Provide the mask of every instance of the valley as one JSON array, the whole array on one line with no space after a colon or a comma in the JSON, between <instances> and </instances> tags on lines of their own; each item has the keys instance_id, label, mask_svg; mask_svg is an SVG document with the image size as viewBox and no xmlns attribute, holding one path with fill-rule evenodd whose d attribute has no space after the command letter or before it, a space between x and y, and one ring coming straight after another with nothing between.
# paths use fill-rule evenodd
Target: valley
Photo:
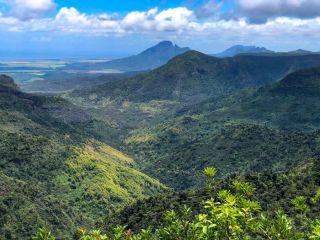
<instances>
[{"instance_id":1,"label":"valley","mask_svg":"<svg viewBox=\"0 0 320 240\"><path fill-rule=\"evenodd\" d=\"M320 54L281 54L269 52L240 54L232 57L218 58L162 41L156 46L130 58L105 62L100 61L61 63L54 72L45 72L50 63L37 63L44 72L45 79L28 82L14 79L6 75L0 76L0 180L0 239L26 239L34 234L38 228L47 227L59 239L71 239L73 234L81 227L106 231L119 224L138 232L143 228L156 228L169 209L177 211L184 205L194 208L193 216L202 212L201 202L218 194L220 189L229 189L235 180L239 179L253 185L257 193L253 200L259 201L263 212L270 214L269 208L284 208L290 217L295 218L294 211L287 205L296 196L313 197L320 185L318 167L320 151ZM131 66L112 73L63 72L74 68L95 71L106 64L118 64L123 61ZM203 170L212 166L217 170L214 190L205 191L206 179L203 175ZM143 58L147 62L160 52L167 52L159 64L137 69ZM313 205L308 216L314 218L319 212L319 208ZM305 226L299 226L299 230L306 231Z\"/></svg>"}]
</instances>

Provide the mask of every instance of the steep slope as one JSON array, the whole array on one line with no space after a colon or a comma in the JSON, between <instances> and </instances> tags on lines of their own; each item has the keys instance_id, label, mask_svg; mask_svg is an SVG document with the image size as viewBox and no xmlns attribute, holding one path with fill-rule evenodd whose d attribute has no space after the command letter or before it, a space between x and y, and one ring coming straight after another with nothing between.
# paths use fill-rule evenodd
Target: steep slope
<instances>
[{"instance_id":1,"label":"steep slope","mask_svg":"<svg viewBox=\"0 0 320 240\"><path fill-rule=\"evenodd\" d=\"M109 69L113 69L118 70L123 72L138 71L143 71L153 69L167 63L170 59L187 51L191 49L187 48L181 48L169 41L162 41L156 45L144 51L137 55L132 56L120 59L118 59L103 63L79 64L71 64L64 69L79 69L83 70L88 69L94 70Z\"/></svg>"},{"instance_id":2,"label":"steep slope","mask_svg":"<svg viewBox=\"0 0 320 240\"><path fill-rule=\"evenodd\" d=\"M68 236L80 225L92 226L104 216L130 202L134 200L155 194L166 189L159 182L133 169L133 160L128 156L105 144L93 139L94 135L91 131L87 132L85 126L92 121L89 116L83 115L83 112L62 99L38 96L23 93L18 90L12 79L1 75L0 82L0 165L0 238L7 239L24 239L32 234L37 228L45 225L51 228L59 229L57 237Z\"/></svg>"},{"instance_id":3,"label":"steep slope","mask_svg":"<svg viewBox=\"0 0 320 240\"><path fill-rule=\"evenodd\" d=\"M320 118L319 114L320 108L320 67L298 71L290 74L281 81L277 83L256 90L243 92L235 95L222 98L218 101L211 99L201 104L202 108L195 106L189 108L190 112L194 114L206 113L210 112L210 118L217 118L215 119L228 118L243 120L249 119L262 124L266 124L284 129L311 130L316 129L320 127Z\"/></svg>"},{"instance_id":4,"label":"steep slope","mask_svg":"<svg viewBox=\"0 0 320 240\"><path fill-rule=\"evenodd\" d=\"M270 86L261 88L257 90L250 90L220 99L211 99L180 111L177 117L152 127L133 131L125 141L127 145L127 151L133 153L139 161L142 170L150 175L159 179L168 185L180 189L184 189L202 184L194 176L199 175L204 167L212 165L216 166L221 174L245 172L255 170L282 170L295 166L302 159L315 156L317 151L320 147L319 134L312 132L320 128L320 79L319 68L297 71L289 75L281 81Z\"/></svg>"},{"instance_id":5,"label":"steep slope","mask_svg":"<svg viewBox=\"0 0 320 240\"><path fill-rule=\"evenodd\" d=\"M271 51L263 47L250 46L236 45L229 48L222 52L217 54L213 54L213 56L218 57L224 58L225 57L233 57L239 54L248 54L267 53L273 53L273 51Z\"/></svg>"},{"instance_id":6,"label":"steep slope","mask_svg":"<svg viewBox=\"0 0 320 240\"><path fill-rule=\"evenodd\" d=\"M297 212L293 210L293 205L291 202L296 196L304 196L308 198L313 198L320 184L319 158L301 160L302 163L292 170L279 173L266 172L260 173L251 173L240 176L231 176L220 181L215 181L215 186L216 190L229 188L231 182L235 179L239 179L243 181L251 183L256 190L255 198L262 204L262 210L272 215L276 209L282 208L292 217L296 217L301 219L301 215L296 216ZM198 214L202 210L203 202L215 195L215 191L209 192L201 187L195 191L178 192L174 192L163 194L147 199L138 202L124 209L106 220L104 226L107 230L111 226L119 224L126 226L134 231L138 231L149 227L153 228L157 228L162 221L164 215L167 211L174 210L178 212L185 205L192 208L194 214ZM320 214L318 206L313 206L308 216L316 219Z\"/></svg>"}]
</instances>

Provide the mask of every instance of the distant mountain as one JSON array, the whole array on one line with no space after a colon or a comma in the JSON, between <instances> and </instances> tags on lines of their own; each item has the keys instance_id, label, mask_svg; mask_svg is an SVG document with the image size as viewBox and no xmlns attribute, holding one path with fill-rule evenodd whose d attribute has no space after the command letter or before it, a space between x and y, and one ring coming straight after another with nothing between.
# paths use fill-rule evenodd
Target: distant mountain
<instances>
[{"instance_id":1,"label":"distant mountain","mask_svg":"<svg viewBox=\"0 0 320 240\"><path fill-rule=\"evenodd\" d=\"M297 50L285 52L280 52L275 54L291 55L306 55L315 54L319 54L319 53L306 50L302 49L297 49Z\"/></svg>"},{"instance_id":2,"label":"distant mountain","mask_svg":"<svg viewBox=\"0 0 320 240\"><path fill-rule=\"evenodd\" d=\"M274 52L263 47L249 46L239 45L235 45L222 52L217 54L213 54L213 56L225 58L223 57L231 57L235 56L239 54L250 54L255 53L253 54L260 53L270 53Z\"/></svg>"},{"instance_id":3,"label":"distant mountain","mask_svg":"<svg viewBox=\"0 0 320 240\"><path fill-rule=\"evenodd\" d=\"M144 51L137 55L102 63L79 63L68 65L65 69L74 69L72 70L79 69L83 70L90 69L98 70L109 69L115 69L123 72L140 71L148 70L156 68L167 63L171 59L176 56L186 52L191 49L186 47L182 48L176 45L169 41L162 41L156 45Z\"/></svg>"},{"instance_id":4,"label":"distant mountain","mask_svg":"<svg viewBox=\"0 0 320 240\"><path fill-rule=\"evenodd\" d=\"M291 51L291 53L304 54L310 54L314 53L314 52L307 50L302 49L298 49L294 51Z\"/></svg>"},{"instance_id":5,"label":"distant mountain","mask_svg":"<svg viewBox=\"0 0 320 240\"><path fill-rule=\"evenodd\" d=\"M243 88L260 86L277 81L293 71L301 69L320 65L320 55L269 56L251 55L241 55L231 58L217 58L194 51L190 51L172 59L165 65L150 72L138 75L134 77L122 80L110 82L100 86L95 87L91 89L77 90L69 94L70 97L77 97L82 99L95 105L103 98L110 98L110 100L140 102L155 100L170 100L193 104L212 96L220 96ZM94 94L96 98L89 98Z\"/></svg>"}]
</instances>

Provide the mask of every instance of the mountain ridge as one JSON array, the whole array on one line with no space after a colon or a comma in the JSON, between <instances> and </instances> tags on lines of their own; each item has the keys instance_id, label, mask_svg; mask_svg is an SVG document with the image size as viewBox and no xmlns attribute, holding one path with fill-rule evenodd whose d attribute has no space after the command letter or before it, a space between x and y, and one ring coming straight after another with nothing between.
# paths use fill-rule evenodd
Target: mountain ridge
<instances>
[{"instance_id":1,"label":"mountain ridge","mask_svg":"<svg viewBox=\"0 0 320 240\"><path fill-rule=\"evenodd\" d=\"M239 55L235 57L222 59L213 57L196 51L189 51L172 59L166 64L152 71L138 75L134 77L113 82L86 90L77 90L70 93L69 96L78 96L84 97L87 95L94 94L98 97L93 101L94 103L102 97L106 97L113 99L131 101L148 101L152 99L182 101L189 102L200 101L213 95L217 96L232 92L244 88L261 86L279 80L291 72L303 68L316 66L320 64L320 55L274 56L255 56Z\"/></svg>"},{"instance_id":2,"label":"mountain ridge","mask_svg":"<svg viewBox=\"0 0 320 240\"><path fill-rule=\"evenodd\" d=\"M112 60L108 62L102 63L80 64L71 64L63 69L79 69L83 70L88 69L100 70L107 69L113 69L125 72L143 71L153 69L165 64L172 58L178 55L190 50L188 47L181 48L177 45L174 44L170 41L162 41L154 46L147 49L136 55L130 56L125 58Z\"/></svg>"},{"instance_id":3,"label":"mountain ridge","mask_svg":"<svg viewBox=\"0 0 320 240\"><path fill-rule=\"evenodd\" d=\"M269 50L264 47L250 46L239 45L235 45L231 47L220 53L214 54L211 55L213 56L222 58L229 57L233 57L240 54L248 54L267 53L274 53L273 51Z\"/></svg>"},{"instance_id":4,"label":"mountain ridge","mask_svg":"<svg viewBox=\"0 0 320 240\"><path fill-rule=\"evenodd\" d=\"M221 173L225 174L233 172L238 173L261 170L281 170L291 168L301 160L310 157L314 157L319 146L319 133L313 132L320 129L320 73L319 68L312 68L292 73L279 82L272 83L271 85L249 90L220 98L212 98L179 111L175 117L154 126L140 129L131 132L125 141L128 151L140 162L142 171L161 180L169 186L180 189L189 188L201 184L195 180L194 175L200 176L204 167L212 165L217 167ZM170 176L166 176L168 169L172 169ZM161 148L157 147L161 144Z\"/></svg>"}]
</instances>

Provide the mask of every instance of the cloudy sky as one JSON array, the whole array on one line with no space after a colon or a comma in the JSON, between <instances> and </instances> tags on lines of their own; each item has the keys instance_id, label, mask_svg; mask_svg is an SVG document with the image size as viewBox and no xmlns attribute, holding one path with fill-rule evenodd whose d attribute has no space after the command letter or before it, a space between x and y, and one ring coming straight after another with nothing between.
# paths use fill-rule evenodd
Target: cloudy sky
<instances>
[{"instance_id":1,"label":"cloudy sky","mask_svg":"<svg viewBox=\"0 0 320 240\"><path fill-rule=\"evenodd\" d=\"M278 51L286 51L300 48L320 51L320 0L90 0L0 0L0 58L59 58L70 57L87 58L102 57L111 58L129 55L140 51L162 40L171 40L182 46L188 46L194 49L209 53L219 52L225 48L235 44L241 44L263 46Z\"/></svg>"}]
</instances>

